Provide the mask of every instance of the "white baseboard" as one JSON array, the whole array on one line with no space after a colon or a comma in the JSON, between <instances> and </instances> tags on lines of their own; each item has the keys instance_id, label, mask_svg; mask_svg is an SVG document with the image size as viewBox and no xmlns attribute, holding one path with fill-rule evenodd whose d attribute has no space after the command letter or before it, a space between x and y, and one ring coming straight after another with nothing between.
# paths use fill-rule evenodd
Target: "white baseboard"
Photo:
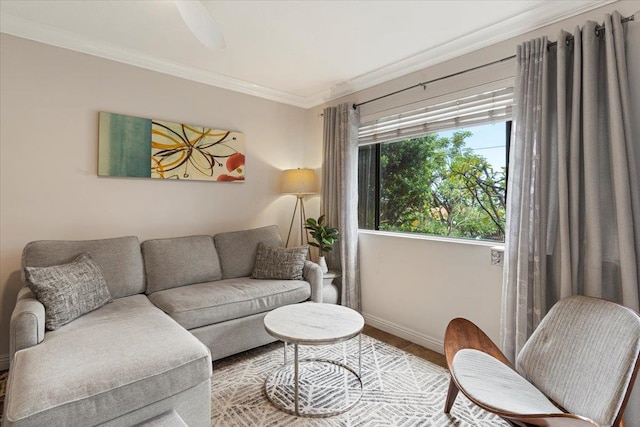
<instances>
[{"instance_id":1,"label":"white baseboard","mask_svg":"<svg viewBox=\"0 0 640 427\"><path fill-rule=\"evenodd\" d=\"M444 341L425 335L408 328L395 324L394 323L370 314L362 313L366 324L399 337L420 345L433 351L444 354Z\"/></svg>"},{"instance_id":2,"label":"white baseboard","mask_svg":"<svg viewBox=\"0 0 640 427\"><path fill-rule=\"evenodd\" d=\"M9 368L9 355L7 354L3 354L1 355L0 356L0 371L8 370Z\"/></svg>"}]
</instances>

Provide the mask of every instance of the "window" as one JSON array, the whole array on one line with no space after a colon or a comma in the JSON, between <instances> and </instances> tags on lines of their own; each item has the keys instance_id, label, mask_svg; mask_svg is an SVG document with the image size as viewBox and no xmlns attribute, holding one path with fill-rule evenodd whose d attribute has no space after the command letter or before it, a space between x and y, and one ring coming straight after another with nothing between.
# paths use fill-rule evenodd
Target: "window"
<instances>
[{"instance_id":1,"label":"window","mask_svg":"<svg viewBox=\"0 0 640 427\"><path fill-rule=\"evenodd\" d=\"M489 92L363 124L360 129L359 170L359 227L364 229L419 233L442 236L498 241L504 241L507 159L509 140L512 90L508 88Z\"/></svg>"}]
</instances>

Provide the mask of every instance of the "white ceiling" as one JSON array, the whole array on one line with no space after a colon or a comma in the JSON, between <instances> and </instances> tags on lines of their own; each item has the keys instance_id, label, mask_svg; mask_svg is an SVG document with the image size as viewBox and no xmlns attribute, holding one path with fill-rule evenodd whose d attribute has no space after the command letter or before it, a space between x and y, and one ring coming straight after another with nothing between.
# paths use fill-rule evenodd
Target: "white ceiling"
<instances>
[{"instance_id":1,"label":"white ceiling","mask_svg":"<svg viewBox=\"0 0 640 427\"><path fill-rule=\"evenodd\" d=\"M344 95L378 84L612 2L608 0L558 1L496 0L457 1L449 0L412 1L203 1L222 29L227 46L219 50L208 50L193 36L182 20L173 1L157 0L0 0L0 31L6 33L138 66L212 85L305 108L309 108Z\"/></svg>"}]
</instances>

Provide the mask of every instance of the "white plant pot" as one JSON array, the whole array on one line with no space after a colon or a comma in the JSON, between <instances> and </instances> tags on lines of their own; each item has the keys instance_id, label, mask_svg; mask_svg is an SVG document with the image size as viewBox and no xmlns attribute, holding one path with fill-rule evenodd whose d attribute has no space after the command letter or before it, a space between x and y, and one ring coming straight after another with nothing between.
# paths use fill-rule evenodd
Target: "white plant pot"
<instances>
[{"instance_id":1,"label":"white plant pot","mask_svg":"<svg viewBox=\"0 0 640 427\"><path fill-rule=\"evenodd\" d=\"M323 274L329 272L328 267L324 256L320 256L318 262L318 263L320 266Z\"/></svg>"}]
</instances>

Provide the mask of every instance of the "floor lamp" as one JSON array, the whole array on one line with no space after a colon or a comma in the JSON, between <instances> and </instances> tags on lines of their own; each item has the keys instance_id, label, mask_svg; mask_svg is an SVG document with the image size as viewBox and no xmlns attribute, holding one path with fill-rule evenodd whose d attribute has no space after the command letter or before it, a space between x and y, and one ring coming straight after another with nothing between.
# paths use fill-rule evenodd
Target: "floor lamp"
<instances>
[{"instance_id":1,"label":"floor lamp","mask_svg":"<svg viewBox=\"0 0 640 427\"><path fill-rule=\"evenodd\" d=\"M304 196L308 194L313 194L317 193L316 184L316 176L314 170L310 169L299 169L289 169L283 171L282 190L282 194L293 194L297 197L292 216L289 230L285 247L288 247L289 242L298 207L299 205L300 239L300 244L303 245L305 232L304 227L304 223L306 219L304 204Z\"/></svg>"}]
</instances>

